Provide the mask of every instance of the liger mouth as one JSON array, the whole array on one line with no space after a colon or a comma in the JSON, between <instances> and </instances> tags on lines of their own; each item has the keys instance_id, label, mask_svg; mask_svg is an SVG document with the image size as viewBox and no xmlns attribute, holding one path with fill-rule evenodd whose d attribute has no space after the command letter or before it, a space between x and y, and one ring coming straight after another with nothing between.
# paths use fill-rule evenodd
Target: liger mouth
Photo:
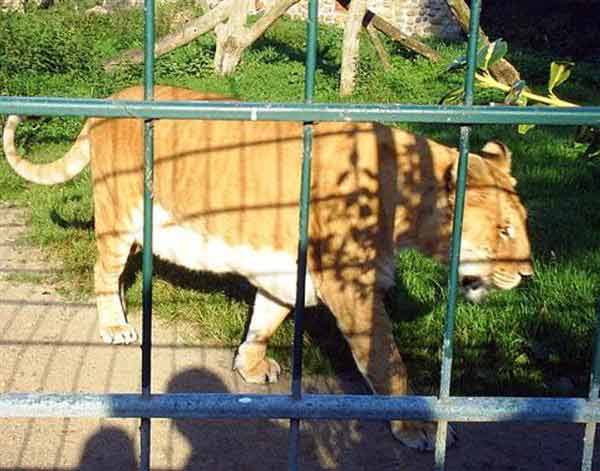
<instances>
[{"instance_id":1,"label":"liger mouth","mask_svg":"<svg viewBox=\"0 0 600 471\"><path fill-rule=\"evenodd\" d=\"M475 303L479 303L489 294L490 288L489 284L483 277L473 276L464 276L460 278L459 284L460 290L464 297L468 300Z\"/></svg>"},{"instance_id":2,"label":"liger mouth","mask_svg":"<svg viewBox=\"0 0 600 471\"><path fill-rule=\"evenodd\" d=\"M504 273L493 273L489 279L478 276L467 275L460 277L459 285L461 292L469 301L477 303L480 302L494 289L507 290L513 289L523 282L528 280L531 276L523 274L515 273L508 274Z\"/></svg>"}]
</instances>

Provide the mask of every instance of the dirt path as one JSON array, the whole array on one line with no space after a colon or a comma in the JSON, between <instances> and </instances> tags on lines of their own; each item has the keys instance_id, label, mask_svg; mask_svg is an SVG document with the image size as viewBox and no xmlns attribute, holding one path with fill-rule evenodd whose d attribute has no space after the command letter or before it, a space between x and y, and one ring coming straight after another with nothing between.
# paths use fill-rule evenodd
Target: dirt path
<instances>
[{"instance_id":1,"label":"dirt path","mask_svg":"<svg viewBox=\"0 0 600 471\"><path fill-rule=\"evenodd\" d=\"M140 376L140 350L138 346L108 346L101 343L97 331L95 311L92 302L65 302L51 286L7 281L11 274L36 274L53 270L36 251L16 244L25 230L23 210L3 204L0 214L0 392L138 392ZM48 419L1 419L0 424L0 471L43 470L136 470L139 442L137 420ZM285 470L287 465L287 421L239 421L154 420L152 431L152 466L154 470ZM574 425L536 426L504 424L457 425L461 443L448 454L449 470L504 470L563 471L578 469L581 450L582 428ZM335 469L339 470L416 471L433 469L433 456L402 448L394 441L385 423L353 422L304 422L301 441L303 470ZM153 387L154 392L181 392L185 391L266 393L289 391L289 376L274 386L247 386L230 369L233 351L184 342L176 328L156 321L154 330ZM305 380L306 388L312 392L365 392L359 378L344 379L311 377ZM139 317L132 320L139 327Z\"/></svg>"}]
</instances>

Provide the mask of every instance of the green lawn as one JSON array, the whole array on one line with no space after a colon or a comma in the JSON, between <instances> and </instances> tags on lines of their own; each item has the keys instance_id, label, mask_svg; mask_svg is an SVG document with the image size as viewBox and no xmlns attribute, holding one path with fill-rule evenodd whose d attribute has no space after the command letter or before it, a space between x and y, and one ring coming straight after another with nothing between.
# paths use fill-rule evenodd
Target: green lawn
<instances>
[{"instance_id":1,"label":"green lawn","mask_svg":"<svg viewBox=\"0 0 600 471\"><path fill-rule=\"evenodd\" d=\"M514 291L494 294L485 305L473 305L460 301L457 321L453 391L468 394L554 394L586 391L600 282L600 215L595 205L600 196L598 166L576 160L580 150L573 145L573 128L538 127L522 138L509 126L483 126L475 128L472 141L475 150L490 138L501 138L514 151L514 172L519 182L519 191L530 212L530 225L536 270L535 280ZM141 68L135 67L110 75L103 72L100 64L120 50L141 44L142 13L133 11L111 16L86 16L63 4L57 8L18 15L0 14L0 93L4 95L57 95L103 97L130 84L141 82ZM248 100L299 101L303 94L304 23L280 20L245 56L236 75L226 78L216 77L210 68L215 41L208 35L158 60L156 82L218 92ZM50 188L32 185L16 177L2 158L0 162L0 200L15 201L31 210L30 241L64 262L64 268L57 280L68 295L73 297L91 294L94 253L91 190L88 172L64 185ZM397 259L398 289L388 297L397 339L418 392L433 392L439 380L439 362L446 294L446 268L415 253L406 252ZM191 321L191 334L214 344L236 346L242 339L253 289L240 279L193 273L159 262L155 286L155 313L164 319ZM392 71L383 71L369 42L363 40L358 89L351 102L437 103L444 93L462 82L460 75L446 75L445 67L466 48L464 43L429 42L444 58L436 64L412 55L393 44L386 43L392 58ZM306 366L312 372L340 371L354 367L346 349L340 353L342 340L325 309L311 310L308 316ZM49 119L31 120L19 128L20 147L36 160L54 160L63 154L79 131L81 118ZM323 26L320 31L316 97L317 101L340 101L338 94L341 31ZM599 104L599 79L592 64L578 63L570 80L557 91L562 97L584 104ZM554 59L549 51L509 51L509 57L533 86L543 90L550 61ZM401 125L451 145L457 145L459 131L453 126ZM292 324L288 321L273 340L271 351L285 366L289 366ZM131 262L128 301L131 309L140 309L139 258ZM177 5L161 12L157 31L165 33ZM493 91L478 94L481 103L503 100Z\"/></svg>"}]
</instances>

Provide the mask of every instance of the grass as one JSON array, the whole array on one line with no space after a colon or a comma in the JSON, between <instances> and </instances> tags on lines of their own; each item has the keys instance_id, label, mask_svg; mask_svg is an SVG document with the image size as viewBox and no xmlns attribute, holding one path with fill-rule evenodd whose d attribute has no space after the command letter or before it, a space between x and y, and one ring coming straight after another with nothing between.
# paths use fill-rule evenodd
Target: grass
<instances>
[{"instance_id":1,"label":"grass","mask_svg":"<svg viewBox=\"0 0 600 471\"><path fill-rule=\"evenodd\" d=\"M514 152L514 173L519 181L519 190L528 209L537 276L529 285L510 292L495 293L486 304L474 305L460 301L456 329L453 392L469 394L564 394L565 379L579 395L586 392L595 320L595 302L599 295L600 217L595 204L600 196L598 167L577 160L579 150L572 144L573 128L538 127L523 138L510 126L475 127L472 140L475 150L490 138L502 138ZM131 67L110 75L103 72L101 63L123 49L141 44L142 13L129 11L107 16L87 16L63 2L56 8L15 15L0 13L0 93L7 95L62 95L99 98L141 80L141 67ZM249 100L300 101L303 91L304 23L281 20L246 53L237 73L225 79L214 75L211 68L214 40L209 34L157 61L157 82L223 93ZM67 184L51 188L33 185L18 178L0 159L0 200L15 201L31 210L29 241L62 262L61 285L69 296L90 296L92 289L92 268L95 255L90 181L88 171ZM414 252L404 252L397 260L398 288L388 296L397 340L418 392L434 392L439 379L439 360L446 296L446 268ZM243 337L253 290L243 279L194 273L158 261L154 293L156 314L166 320L190 322L190 333L212 344L237 346ZM413 56L392 43L385 43L392 56L392 70L384 72L368 42L363 40L357 92L349 100L355 102L436 103L446 91L461 84L461 76L444 73L448 62L464 52L464 43L429 42L443 57L438 64ZM331 318L323 308L308 311L305 365L310 372L330 372L354 368L346 347ZM69 148L81 125L81 118L42 119L25 122L19 129L19 145L34 161L55 160ZM341 31L325 26L320 31L316 100L338 102ZM597 104L599 80L592 64L578 63L569 82L560 87L560 95L581 103ZM510 57L534 88L544 89L551 51L513 51ZM457 128L429 125L403 125L452 146L458 144ZM288 321L272 340L271 353L288 367L292 333ZM133 259L128 269L130 285L127 296L131 310L140 309L139 259ZM160 34L169 31L169 20L181 3L162 11L157 27ZM503 99L494 92L486 91L477 95L481 102Z\"/></svg>"}]
</instances>

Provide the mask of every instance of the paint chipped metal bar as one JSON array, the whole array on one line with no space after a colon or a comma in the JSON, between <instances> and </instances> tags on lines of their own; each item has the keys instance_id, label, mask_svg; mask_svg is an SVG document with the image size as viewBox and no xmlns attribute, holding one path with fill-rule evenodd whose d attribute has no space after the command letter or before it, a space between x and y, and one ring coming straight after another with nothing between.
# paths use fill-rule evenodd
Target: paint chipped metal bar
<instances>
[{"instance_id":1,"label":"paint chipped metal bar","mask_svg":"<svg viewBox=\"0 0 600 471\"><path fill-rule=\"evenodd\" d=\"M598 400L600 391L600 299L596 307L597 319L593 358L592 363L590 377L590 386L588 400L591 402ZM594 448L596 429L596 422L590 422L586 424L584 436L584 447L582 455L582 462L581 471L591 471L594 452Z\"/></svg>"},{"instance_id":2,"label":"paint chipped metal bar","mask_svg":"<svg viewBox=\"0 0 600 471\"><path fill-rule=\"evenodd\" d=\"M474 124L513 124L517 123L547 125L583 125L600 126L600 106L590 106L572 108L497 106L392 105L388 104L369 105L361 104L323 104L244 102L163 101L150 102L125 100L38 97L0 97L0 114L36 115L41 116L80 116L179 119L284 121L411 122L465 125Z\"/></svg>"},{"instance_id":3,"label":"paint chipped metal bar","mask_svg":"<svg viewBox=\"0 0 600 471\"><path fill-rule=\"evenodd\" d=\"M142 374L141 381L142 399L149 400L151 396L151 359L152 337L152 290L153 268L153 201L154 147L154 130L152 118L146 118L144 122L144 182L143 211L144 215L143 232L143 247L142 270L143 274L142 299L143 306L142 313ZM154 18L155 4L154 0L145 0L144 5L144 100L151 103L154 99L154 49L155 37ZM142 415L140 425L140 470L145 471L150 471L151 465L151 422L149 417Z\"/></svg>"},{"instance_id":4,"label":"paint chipped metal bar","mask_svg":"<svg viewBox=\"0 0 600 471\"><path fill-rule=\"evenodd\" d=\"M287 394L282 395L193 393L153 394L149 399L137 394L7 393L0 395L0 418L98 417L127 418L145 417L158 418L238 419L249 420L259 418L318 420L386 420L399 419L435 421L442 420L451 420L459 422L549 422L572 423L600 422L600 400L581 398L450 397L444 400L431 396L408 396L305 394L298 400Z\"/></svg>"},{"instance_id":5,"label":"paint chipped metal bar","mask_svg":"<svg viewBox=\"0 0 600 471\"><path fill-rule=\"evenodd\" d=\"M299 236L297 264L297 282L294 315L294 328L291 395L293 400L302 400L303 323L305 310L305 294L307 266L308 243L311 175L313 132L313 122L305 121L303 127L303 154L300 195L299 224ZM307 20L307 42L305 66L304 102L307 106L313 103L314 95L317 48L318 16L318 0L309 0ZM291 418L290 423L288 456L289 470L295 471L299 469L300 418Z\"/></svg>"},{"instance_id":6,"label":"paint chipped metal bar","mask_svg":"<svg viewBox=\"0 0 600 471\"><path fill-rule=\"evenodd\" d=\"M470 126L460 126L459 158L456 187L456 193L453 224L451 240L449 277L448 282L448 295L442 351L442 360L439 399L443 401L448 399L450 395L453 349L454 329L458 288L458 272L460 257L462 230L468 163ZM465 73L465 91L464 106L473 106L474 83L477 55L477 42L479 34L479 20L481 8L481 0L473 0L470 5L471 10L467 51L467 69ZM437 427L434 462L434 470L439 471L444 471L447 444L448 426L448 421L439 421Z\"/></svg>"}]
</instances>

